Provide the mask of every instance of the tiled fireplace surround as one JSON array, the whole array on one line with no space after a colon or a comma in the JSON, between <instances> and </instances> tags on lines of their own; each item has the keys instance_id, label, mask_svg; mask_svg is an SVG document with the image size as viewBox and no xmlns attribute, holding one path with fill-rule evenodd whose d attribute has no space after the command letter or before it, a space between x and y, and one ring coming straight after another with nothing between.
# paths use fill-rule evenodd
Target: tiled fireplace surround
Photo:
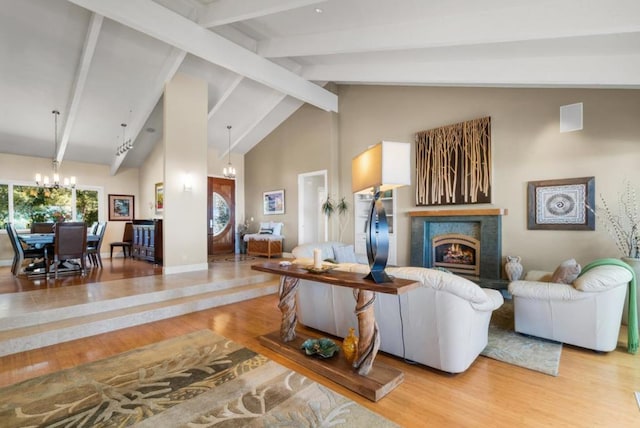
<instances>
[{"instance_id":1,"label":"tiled fireplace surround","mask_svg":"<svg viewBox=\"0 0 640 428\"><path fill-rule=\"evenodd\" d=\"M500 279L502 270L501 237L501 216L507 214L506 210L500 209L471 209L469 210L448 210L418 211L410 212L411 220L411 255L410 262L411 266L432 267L432 248L431 243L434 236L449 233L456 233L465 234L480 240L480 278L489 279Z\"/></svg>"}]
</instances>

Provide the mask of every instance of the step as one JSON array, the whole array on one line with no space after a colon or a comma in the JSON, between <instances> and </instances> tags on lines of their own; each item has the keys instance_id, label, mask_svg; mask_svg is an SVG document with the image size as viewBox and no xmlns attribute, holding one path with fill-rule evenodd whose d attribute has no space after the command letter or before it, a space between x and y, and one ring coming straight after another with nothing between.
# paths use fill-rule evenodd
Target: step
<instances>
[{"instance_id":1,"label":"step","mask_svg":"<svg viewBox=\"0 0 640 428\"><path fill-rule=\"evenodd\" d=\"M93 315L147 303L159 302L247 285L272 281L274 276L257 274L228 279L193 279L187 276L160 277L152 276L136 278L135 286L124 289L132 280L118 280L61 289L33 291L0 296L0 332L19 328L44 324L85 315ZM88 296L83 303L71 304L69 302L78 300L78 292ZM159 281L163 281L161 289L155 286Z\"/></svg>"},{"instance_id":2,"label":"step","mask_svg":"<svg viewBox=\"0 0 640 428\"><path fill-rule=\"evenodd\" d=\"M278 289L278 280L268 275L266 282L262 276L257 276L258 280L253 279L247 285L247 278L240 279L244 285L237 285L237 279L225 283L201 284L184 288L182 294L178 296L165 291L138 295L137 304L131 304L130 298L120 298L52 309L46 312L39 323L33 322L39 313L32 314L32 318L23 319L23 325L19 327L0 331L0 356L4 356L130 327L173 317L275 293ZM98 309L99 304L111 308L87 313L87 309Z\"/></svg>"}]
</instances>

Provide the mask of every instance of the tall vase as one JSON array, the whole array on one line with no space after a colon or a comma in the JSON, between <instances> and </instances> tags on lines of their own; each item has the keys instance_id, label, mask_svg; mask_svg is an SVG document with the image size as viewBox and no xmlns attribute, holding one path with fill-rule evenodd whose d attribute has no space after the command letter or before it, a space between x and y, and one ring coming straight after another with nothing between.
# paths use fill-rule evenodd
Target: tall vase
<instances>
[{"instance_id":1,"label":"tall vase","mask_svg":"<svg viewBox=\"0 0 640 428\"><path fill-rule=\"evenodd\" d=\"M357 356L358 337L355 336L354 332L355 328L349 328L349 333L347 337L343 341L342 347L343 353L349 364L352 364Z\"/></svg>"},{"instance_id":2,"label":"tall vase","mask_svg":"<svg viewBox=\"0 0 640 428\"><path fill-rule=\"evenodd\" d=\"M523 271L523 267L520 262L521 262L521 258L518 256L506 256L505 272L509 281L515 281L519 280L522 275Z\"/></svg>"},{"instance_id":3,"label":"tall vase","mask_svg":"<svg viewBox=\"0 0 640 428\"><path fill-rule=\"evenodd\" d=\"M621 260L629 265L634 270L636 277L636 284L640 283L640 258L621 257ZM628 306L629 292L627 287L627 289L623 311L622 323L628 326ZM637 293L637 308L640 308L640 293ZM639 326L640 324L640 316L639 318Z\"/></svg>"}]
</instances>

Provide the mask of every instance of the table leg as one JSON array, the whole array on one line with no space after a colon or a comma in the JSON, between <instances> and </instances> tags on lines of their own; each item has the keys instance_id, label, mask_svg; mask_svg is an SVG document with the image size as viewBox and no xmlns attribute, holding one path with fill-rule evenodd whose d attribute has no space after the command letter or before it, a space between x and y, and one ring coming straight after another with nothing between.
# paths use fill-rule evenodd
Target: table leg
<instances>
[{"instance_id":1,"label":"table leg","mask_svg":"<svg viewBox=\"0 0 640 428\"><path fill-rule=\"evenodd\" d=\"M289 342L295 339L296 336L295 329L297 322L295 295L299 281L300 279L283 275L280 279L279 296L279 302L278 306L282 314L280 333L281 339L285 342Z\"/></svg>"},{"instance_id":2,"label":"table leg","mask_svg":"<svg viewBox=\"0 0 640 428\"><path fill-rule=\"evenodd\" d=\"M375 297L375 293L371 291L362 289L353 291L357 302L355 312L358 319L359 340L358 343L358 356L352 366L357 369L357 373L364 376L368 374L371 370L373 363L378 351L380 342L378 325L375 320L374 305Z\"/></svg>"}]
</instances>

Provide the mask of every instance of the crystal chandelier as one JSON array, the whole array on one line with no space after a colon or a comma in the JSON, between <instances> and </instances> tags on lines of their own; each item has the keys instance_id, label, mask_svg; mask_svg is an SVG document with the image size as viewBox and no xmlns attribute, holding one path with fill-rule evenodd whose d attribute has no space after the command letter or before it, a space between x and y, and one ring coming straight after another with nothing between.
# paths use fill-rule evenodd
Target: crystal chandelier
<instances>
[{"instance_id":1,"label":"crystal chandelier","mask_svg":"<svg viewBox=\"0 0 640 428\"><path fill-rule=\"evenodd\" d=\"M230 157L231 149L230 151L231 134L231 130L232 126L231 125L227 125L228 133L228 164L223 170L223 176L229 179L234 179L236 176L236 170L232 165L230 161Z\"/></svg>"},{"instance_id":2,"label":"crystal chandelier","mask_svg":"<svg viewBox=\"0 0 640 428\"><path fill-rule=\"evenodd\" d=\"M131 140L132 139L129 139L125 141L125 133L127 125L126 123L122 123L121 126L123 130L122 133L122 137L123 143L117 148L116 152L116 156L118 156L122 155L127 152L131 149L133 148L133 144Z\"/></svg>"},{"instance_id":3,"label":"crystal chandelier","mask_svg":"<svg viewBox=\"0 0 640 428\"><path fill-rule=\"evenodd\" d=\"M60 112L57 110L53 110L52 113L54 116L54 139L55 145L54 154L52 162L53 172L52 176L53 180L51 182L49 176L45 175L44 177L38 172L35 177L36 185L40 187L57 189L61 187L68 188L76 188L76 177L72 176L69 178L63 178L62 183L61 182L58 170L59 164L56 158L58 147L58 133L57 122Z\"/></svg>"}]
</instances>

